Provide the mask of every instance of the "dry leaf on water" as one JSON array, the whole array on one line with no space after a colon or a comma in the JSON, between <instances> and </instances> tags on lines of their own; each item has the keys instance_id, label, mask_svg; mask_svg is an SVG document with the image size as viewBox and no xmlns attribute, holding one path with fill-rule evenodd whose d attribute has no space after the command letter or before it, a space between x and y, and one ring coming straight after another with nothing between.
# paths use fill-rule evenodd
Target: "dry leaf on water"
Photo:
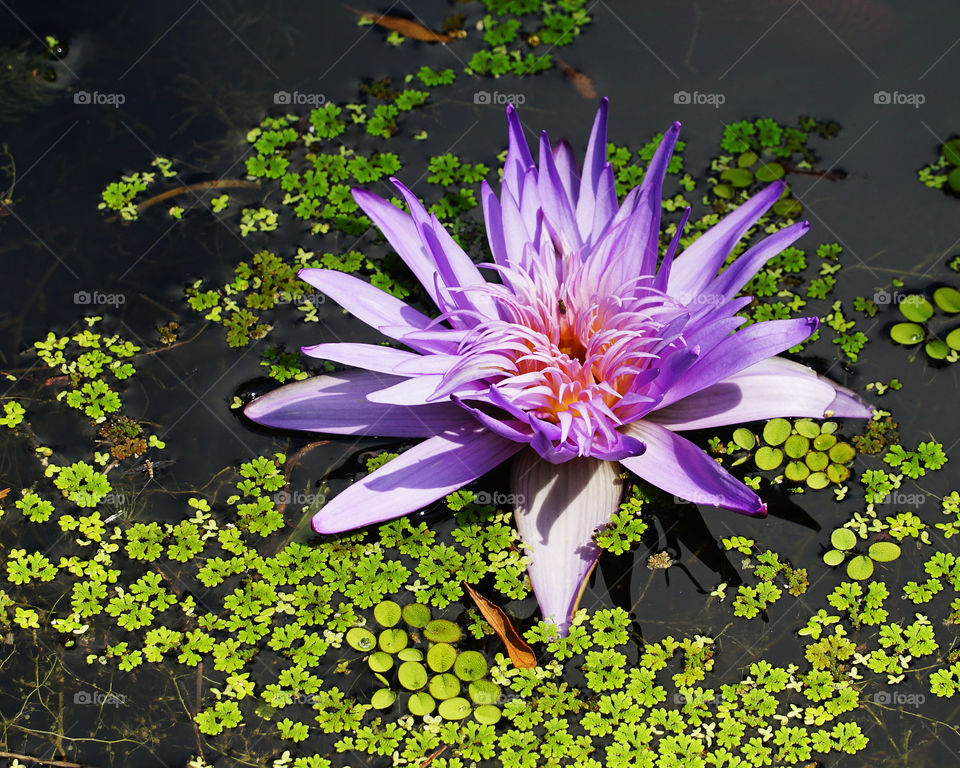
<instances>
[{"instance_id":1,"label":"dry leaf on water","mask_svg":"<svg viewBox=\"0 0 960 768\"><path fill-rule=\"evenodd\" d=\"M363 11L344 5L347 9L364 19L408 38L420 41L446 43L452 42L456 37L446 34L436 32L418 23L406 18Z\"/></svg>"},{"instance_id":2,"label":"dry leaf on water","mask_svg":"<svg viewBox=\"0 0 960 768\"><path fill-rule=\"evenodd\" d=\"M559 67L568 80L569 79L578 93L585 98L593 100L597 99L598 95L592 80L588 76L577 70L558 57L555 57Z\"/></svg>"},{"instance_id":3,"label":"dry leaf on water","mask_svg":"<svg viewBox=\"0 0 960 768\"><path fill-rule=\"evenodd\" d=\"M476 604L484 618L491 626L504 643L515 668L526 669L537 667L536 658L531 648L523 639L503 610L464 582L464 586Z\"/></svg>"}]
</instances>

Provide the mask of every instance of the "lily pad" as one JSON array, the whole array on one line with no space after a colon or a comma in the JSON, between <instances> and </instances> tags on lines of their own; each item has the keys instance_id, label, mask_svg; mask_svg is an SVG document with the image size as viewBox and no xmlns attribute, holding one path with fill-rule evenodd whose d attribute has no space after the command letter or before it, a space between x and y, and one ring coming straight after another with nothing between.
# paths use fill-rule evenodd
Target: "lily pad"
<instances>
[{"instance_id":1,"label":"lily pad","mask_svg":"<svg viewBox=\"0 0 960 768\"><path fill-rule=\"evenodd\" d=\"M783 458L783 454L781 450L767 446L762 446L755 454L755 462L758 468L765 471L776 469L782 462Z\"/></svg>"},{"instance_id":2,"label":"lily pad","mask_svg":"<svg viewBox=\"0 0 960 768\"><path fill-rule=\"evenodd\" d=\"M821 434L834 434L839 428L839 423L832 421L821 422Z\"/></svg>"},{"instance_id":3,"label":"lily pad","mask_svg":"<svg viewBox=\"0 0 960 768\"><path fill-rule=\"evenodd\" d=\"M785 174L785 170L783 166L776 162L769 162L758 167L755 173L756 179L763 183L768 183L782 178Z\"/></svg>"},{"instance_id":4,"label":"lily pad","mask_svg":"<svg viewBox=\"0 0 960 768\"><path fill-rule=\"evenodd\" d=\"M814 472L820 472L826 469L826 468L830 462L827 454L820 452L810 452L805 456L804 460L808 467Z\"/></svg>"},{"instance_id":5,"label":"lily pad","mask_svg":"<svg viewBox=\"0 0 960 768\"><path fill-rule=\"evenodd\" d=\"M810 419L800 419L793 425L796 432L801 435L810 439L813 439L820 434L820 425L816 422Z\"/></svg>"},{"instance_id":6,"label":"lily pad","mask_svg":"<svg viewBox=\"0 0 960 768\"><path fill-rule=\"evenodd\" d=\"M950 348L942 341L938 339L930 340L925 346L924 349L928 357L935 360L944 360L950 353Z\"/></svg>"},{"instance_id":7,"label":"lily pad","mask_svg":"<svg viewBox=\"0 0 960 768\"><path fill-rule=\"evenodd\" d=\"M960 138L956 138L946 141L942 146L942 153L945 160L952 165L956 166L960 166Z\"/></svg>"},{"instance_id":8,"label":"lily pad","mask_svg":"<svg viewBox=\"0 0 960 768\"><path fill-rule=\"evenodd\" d=\"M424 657L423 652L417 648L408 647L399 651L397 656L400 661L422 661Z\"/></svg>"},{"instance_id":9,"label":"lily pad","mask_svg":"<svg viewBox=\"0 0 960 768\"><path fill-rule=\"evenodd\" d=\"M960 351L960 327L950 332L946 337L945 342L950 349Z\"/></svg>"},{"instance_id":10,"label":"lily pad","mask_svg":"<svg viewBox=\"0 0 960 768\"><path fill-rule=\"evenodd\" d=\"M806 482L808 487L814 490L821 490L829 485L829 479L824 472L813 472L807 477Z\"/></svg>"},{"instance_id":11,"label":"lily pad","mask_svg":"<svg viewBox=\"0 0 960 768\"><path fill-rule=\"evenodd\" d=\"M729 168L720 173L720 178L734 187L741 188L750 186L754 180L753 174L745 168Z\"/></svg>"},{"instance_id":12,"label":"lily pad","mask_svg":"<svg viewBox=\"0 0 960 768\"><path fill-rule=\"evenodd\" d=\"M756 439L752 431L742 427L735 430L732 437L734 443L744 450L752 450L756 443Z\"/></svg>"},{"instance_id":13,"label":"lily pad","mask_svg":"<svg viewBox=\"0 0 960 768\"><path fill-rule=\"evenodd\" d=\"M887 541L880 541L870 545L868 552L871 559L877 562L890 562L896 560L901 555L901 549L899 545L893 542Z\"/></svg>"},{"instance_id":14,"label":"lily pad","mask_svg":"<svg viewBox=\"0 0 960 768\"><path fill-rule=\"evenodd\" d=\"M400 621L401 615L401 608L397 603L391 600L385 600L378 604L374 609L374 618L381 626L389 628L394 626Z\"/></svg>"},{"instance_id":15,"label":"lily pad","mask_svg":"<svg viewBox=\"0 0 960 768\"><path fill-rule=\"evenodd\" d=\"M893 340L898 343L907 346L913 345L919 343L924 339L925 335L923 327L915 323L910 322L896 323L890 330L890 335Z\"/></svg>"},{"instance_id":16,"label":"lily pad","mask_svg":"<svg viewBox=\"0 0 960 768\"><path fill-rule=\"evenodd\" d=\"M748 151L743 153L738 157L737 162L738 167L743 168L747 168L757 162L758 158L757 154L751 151ZM960 165L960 163L956 164Z\"/></svg>"},{"instance_id":17,"label":"lily pad","mask_svg":"<svg viewBox=\"0 0 960 768\"><path fill-rule=\"evenodd\" d=\"M791 435L786 441L784 445L784 452L790 459L798 459L806 455L809 450L810 444L809 439L801 435Z\"/></svg>"},{"instance_id":18,"label":"lily pad","mask_svg":"<svg viewBox=\"0 0 960 768\"><path fill-rule=\"evenodd\" d=\"M836 566L842 563L846 556L846 553L836 549L833 549L826 552L823 556L823 561L829 566Z\"/></svg>"},{"instance_id":19,"label":"lily pad","mask_svg":"<svg viewBox=\"0 0 960 768\"><path fill-rule=\"evenodd\" d=\"M429 681L429 693L436 699L441 701L453 698L460 694L461 684L459 679L453 674L446 673L444 674L436 675Z\"/></svg>"},{"instance_id":20,"label":"lily pad","mask_svg":"<svg viewBox=\"0 0 960 768\"><path fill-rule=\"evenodd\" d=\"M933 296L934 301L941 310L950 314L955 314L960 312L960 291L948 286L942 286L935 290Z\"/></svg>"},{"instance_id":21,"label":"lily pad","mask_svg":"<svg viewBox=\"0 0 960 768\"><path fill-rule=\"evenodd\" d=\"M464 651L458 655L454 665L454 671L457 677L467 682L478 680L486 674L488 666L485 657L480 653L476 651Z\"/></svg>"},{"instance_id":22,"label":"lily pad","mask_svg":"<svg viewBox=\"0 0 960 768\"><path fill-rule=\"evenodd\" d=\"M827 467L826 472L828 478L832 483L840 485L849 479L851 472L849 468L841 464L832 463Z\"/></svg>"},{"instance_id":23,"label":"lily pad","mask_svg":"<svg viewBox=\"0 0 960 768\"><path fill-rule=\"evenodd\" d=\"M947 183L952 191L960 193L960 167L954 169L948 174Z\"/></svg>"},{"instance_id":24,"label":"lily pad","mask_svg":"<svg viewBox=\"0 0 960 768\"><path fill-rule=\"evenodd\" d=\"M851 550L856 546L858 538L854 532L847 528L838 528L833 531L831 535L831 543L833 547L839 550Z\"/></svg>"},{"instance_id":25,"label":"lily pad","mask_svg":"<svg viewBox=\"0 0 960 768\"><path fill-rule=\"evenodd\" d=\"M418 690L422 688L427 684L428 678L428 674L426 669L421 663L412 661L402 663L398 669L398 679L401 685L408 690Z\"/></svg>"},{"instance_id":26,"label":"lily pad","mask_svg":"<svg viewBox=\"0 0 960 768\"><path fill-rule=\"evenodd\" d=\"M899 304L899 309L901 313L906 319L916 323L922 323L931 318L934 312L934 308L930 301L921 295L917 294L913 294L904 298Z\"/></svg>"},{"instance_id":27,"label":"lily pad","mask_svg":"<svg viewBox=\"0 0 960 768\"><path fill-rule=\"evenodd\" d=\"M840 442L829 449L828 454L831 461L840 464L845 464L851 461L856 456L856 450L849 443Z\"/></svg>"},{"instance_id":28,"label":"lily pad","mask_svg":"<svg viewBox=\"0 0 960 768\"><path fill-rule=\"evenodd\" d=\"M371 670L376 673L383 673L391 669L394 663L393 657L389 653L382 651L377 651L369 656L368 660L368 664Z\"/></svg>"},{"instance_id":29,"label":"lily pad","mask_svg":"<svg viewBox=\"0 0 960 768\"><path fill-rule=\"evenodd\" d=\"M451 621L439 619L428 622L424 629L424 636L432 642L440 642L453 643L458 641L461 636L461 632L458 626Z\"/></svg>"},{"instance_id":30,"label":"lily pad","mask_svg":"<svg viewBox=\"0 0 960 768\"><path fill-rule=\"evenodd\" d=\"M501 712L499 708L490 704L486 704L477 707L474 711L474 716L477 721L484 725L495 725L501 718Z\"/></svg>"},{"instance_id":31,"label":"lily pad","mask_svg":"<svg viewBox=\"0 0 960 768\"><path fill-rule=\"evenodd\" d=\"M813 445L814 449L818 451L827 451L837 443L837 439L835 435L831 434L823 434L823 433L814 438Z\"/></svg>"},{"instance_id":32,"label":"lily pad","mask_svg":"<svg viewBox=\"0 0 960 768\"><path fill-rule=\"evenodd\" d=\"M500 694L500 689L498 685L488 680L477 680L469 684L468 688L470 697L473 702L478 705L491 704L498 701Z\"/></svg>"},{"instance_id":33,"label":"lily pad","mask_svg":"<svg viewBox=\"0 0 960 768\"><path fill-rule=\"evenodd\" d=\"M346 640L349 646L358 651L364 652L372 650L377 644L376 638L373 633L366 629L358 627L349 629L346 635Z\"/></svg>"},{"instance_id":34,"label":"lily pad","mask_svg":"<svg viewBox=\"0 0 960 768\"><path fill-rule=\"evenodd\" d=\"M783 443L791 433L792 429L790 422L782 418L775 418L767 422L763 430L763 439L768 445L777 446Z\"/></svg>"},{"instance_id":35,"label":"lily pad","mask_svg":"<svg viewBox=\"0 0 960 768\"><path fill-rule=\"evenodd\" d=\"M410 626L416 628L425 628L430 621L431 617L430 607L419 603L411 603L404 606L402 610L402 619Z\"/></svg>"},{"instance_id":36,"label":"lily pad","mask_svg":"<svg viewBox=\"0 0 960 768\"><path fill-rule=\"evenodd\" d=\"M460 720L465 718L471 713L471 707L470 703L467 699L460 697L455 697L441 702L438 709L438 713L444 720Z\"/></svg>"},{"instance_id":37,"label":"lily pad","mask_svg":"<svg viewBox=\"0 0 960 768\"><path fill-rule=\"evenodd\" d=\"M792 482L802 482L810 475L810 470L803 462L797 461L792 461L787 464L784 471L785 477Z\"/></svg>"},{"instance_id":38,"label":"lily pad","mask_svg":"<svg viewBox=\"0 0 960 768\"><path fill-rule=\"evenodd\" d=\"M398 628L384 630L379 636L378 640L378 644L381 650L391 654L397 653L407 647L409 641L409 637L406 630Z\"/></svg>"},{"instance_id":39,"label":"lily pad","mask_svg":"<svg viewBox=\"0 0 960 768\"><path fill-rule=\"evenodd\" d=\"M779 200L772 206L772 210L775 215L787 218L793 218L799 215L802 211L802 206L800 202L792 198L785 198Z\"/></svg>"},{"instance_id":40,"label":"lily pad","mask_svg":"<svg viewBox=\"0 0 960 768\"><path fill-rule=\"evenodd\" d=\"M719 183L713 186L713 191L716 196L723 199L730 199L734 196L734 191L731 185L724 183Z\"/></svg>"},{"instance_id":41,"label":"lily pad","mask_svg":"<svg viewBox=\"0 0 960 768\"><path fill-rule=\"evenodd\" d=\"M874 568L873 560L869 557L864 555L858 555L850 560L847 566L847 575L854 580L863 580L867 579L873 574Z\"/></svg>"},{"instance_id":42,"label":"lily pad","mask_svg":"<svg viewBox=\"0 0 960 768\"><path fill-rule=\"evenodd\" d=\"M393 691L385 688L379 689L373 693L370 699L370 704L376 709L388 709L393 705L398 695Z\"/></svg>"},{"instance_id":43,"label":"lily pad","mask_svg":"<svg viewBox=\"0 0 960 768\"><path fill-rule=\"evenodd\" d=\"M436 704L434 698L427 693L420 691L412 694L408 699L407 706L411 714L422 717L430 714L434 711Z\"/></svg>"},{"instance_id":44,"label":"lily pad","mask_svg":"<svg viewBox=\"0 0 960 768\"><path fill-rule=\"evenodd\" d=\"M437 643L430 647L427 653L427 663L431 670L438 673L447 672L453 665L456 659L457 655L456 649L451 645L447 643Z\"/></svg>"}]
</instances>

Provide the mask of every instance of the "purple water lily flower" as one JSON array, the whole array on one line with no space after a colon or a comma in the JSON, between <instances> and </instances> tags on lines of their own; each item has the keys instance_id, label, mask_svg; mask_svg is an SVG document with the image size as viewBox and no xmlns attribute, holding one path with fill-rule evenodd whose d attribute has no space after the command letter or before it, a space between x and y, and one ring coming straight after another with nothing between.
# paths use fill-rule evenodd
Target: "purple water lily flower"
<instances>
[{"instance_id":1,"label":"purple water lily flower","mask_svg":"<svg viewBox=\"0 0 960 768\"><path fill-rule=\"evenodd\" d=\"M250 403L244 412L254 421L271 427L339 434L428 438L334 497L312 520L317 533L337 533L408 514L464 486L518 453L511 472L518 532L529 548L531 582L542 611L565 633L587 578L601 552L592 538L619 508L623 467L676 497L757 516L767 514L761 498L678 432L780 417L869 417L870 409L849 392L796 363L774 356L807 339L818 325L815 317L748 324L737 314L751 299L735 296L765 263L809 229L802 221L765 238L720 271L740 239L782 194L783 183L769 185L677 254L682 223L662 258L658 258L662 183L681 126L675 123L665 134L640 185L618 202L612 168L606 160L607 100L597 113L581 171L566 140L552 146L543 132L535 165L514 108L508 107L509 144L499 200L485 181L481 193L489 245L500 282L488 282L450 235L407 188L393 178L410 214L365 190L353 190L354 197L420 281L441 314L433 319L356 277L326 269L304 269L300 276L359 318L408 349L356 343L322 343L302 350L310 356L364 369L319 376L282 387Z\"/></svg>"}]
</instances>

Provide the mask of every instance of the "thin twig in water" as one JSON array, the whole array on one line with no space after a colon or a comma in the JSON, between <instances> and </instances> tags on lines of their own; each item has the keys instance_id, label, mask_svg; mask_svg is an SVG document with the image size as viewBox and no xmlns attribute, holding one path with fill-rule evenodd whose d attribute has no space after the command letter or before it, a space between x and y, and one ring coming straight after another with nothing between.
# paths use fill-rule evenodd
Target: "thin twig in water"
<instances>
[{"instance_id":1,"label":"thin twig in water","mask_svg":"<svg viewBox=\"0 0 960 768\"><path fill-rule=\"evenodd\" d=\"M0 757L25 761L51 766L58 768L90 768L83 764L65 761L44 759L11 752L0 751Z\"/></svg>"},{"instance_id":2,"label":"thin twig in water","mask_svg":"<svg viewBox=\"0 0 960 768\"><path fill-rule=\"evenodd\" d=\"M419 768L425 768L445 751L448 745L443 745L438 749L430 755L420 764Z\"/></svg>"}]
</instances>

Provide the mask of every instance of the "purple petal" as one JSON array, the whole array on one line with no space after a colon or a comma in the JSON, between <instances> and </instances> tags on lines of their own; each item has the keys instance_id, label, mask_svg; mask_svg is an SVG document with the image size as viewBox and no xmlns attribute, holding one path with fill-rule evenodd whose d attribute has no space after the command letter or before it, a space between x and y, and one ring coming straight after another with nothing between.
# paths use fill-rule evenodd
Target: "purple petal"
<instances>
[{"instance_id":1,"label":"purple petal","mask_svg":"<svg viewBox=\"0 0 960 768\"><path fill-rule=\"evenodd\" d=\"M576 206L580 183L578 167L572 147L566 139L561 139L553 149L553 159L563 188L573 208Z\"/></svg>"},{"instance_id":2,"label":"purple petal","mask_svg":"<svg viewBox=\"0 0 960 768\"><path fill-rule=\"evenodd\" d=\"M323 507L314 517L311 524L317 533L336 533L392 519L415 511L471 482L503 462L523 446L477 426L471 419L472 425L446 431L415 446L341 492Z\"/></svg>"},{"instance_id":3,"label":"purple petal","mask_svg":"<svg viewBox=\"0 0 960 768\"><path fill-rule=\"evenodd\" d=\"M608 99L604 96L596 114L585 155L579 191L576 202L576 219L582 238L586 240L591 231L596 234L600 231L594 227L597 204L605 197L606 184L600 177L607 163L607 145Z\"/></svg>"},{"instance_id":4,"label":"purple petal","mask_svg":"<svg viewBox=\"0 0 960 768\"><path fill-rule=\"evenodd\" d=\"M756 493L734 477L693 443L658 424L643 420L628 425L629 433L646 443L647 449L643 455L619 460L621 464L648 482L679 498L696 503L721 507L759 517L766 516L766 507Z\"/></svg>"},{"instance_id":5,"label":"purple petal","mask_svg":"<svg viewBox=\"0 0 960 768\"><path fill-rule=\"evenodd\" d=\"M394 369L401 363L423 359L423 355L380 345L356 343L322 343L317 345L301 347L301 351L311 357L388 374L398 373Z\"/></svg>"},{"instance_id":6,"label":"purple petal","mask_svg":"<svg viewBox=\"0 0 960 768\"><path fill-rule=\"evenodd\" d=\"M244 409L245 415L253 421L267 427L334 434L405 437L426 437L448 428L472 423L472 418L453 403L439 403L413 407L374 403L367 400L367 395L401 379L391 376L365 371L351 371L319 376L285 385L252 401Z\"/></svg>"},{"instance_id":7,"label":"purple petal","mask_svg":"<svg viewBox=\"0 0 960 768\"><path fill-rule=\"evenodd\" d=\"M554 621L563 637L568 633L571 618L577 607L589 574L599 557L600 549L593 541L594 532L608 523L619 508L622 486L615 463L588 458L575 458L561 465L550 464L528 449L514 461L511 472L511 489L517 500L515 518L520 536L529 549L528 571L543 617Z\"/></svg>"},{"instance_id":8,"label":"purple petal","mask_svg":"<svg viewBox=\"0 0 960 768\"><path fill-rule=\"evenodd\" d=\"M581 244L579 232L576 226L573 206L563 184L551 150L547 133L543 131L540 138L540 162L537 188L546 223L554 228L565 251L573 253Z\"/></svg>"},{"instance_id":9,"label":"purple petal","mask_svg":"<svg viewBox=\"0 0 960 768\"><path fill-rule=\"evenodd\" d=\"M506 111L508 123L508 150L503 169L503 180L502 189L508 190L518 202L521 198L521 188L524 182L524 176L529 168L535 165L516 110L512 104L507 106Z\"/></svg>"}]
</instances>

